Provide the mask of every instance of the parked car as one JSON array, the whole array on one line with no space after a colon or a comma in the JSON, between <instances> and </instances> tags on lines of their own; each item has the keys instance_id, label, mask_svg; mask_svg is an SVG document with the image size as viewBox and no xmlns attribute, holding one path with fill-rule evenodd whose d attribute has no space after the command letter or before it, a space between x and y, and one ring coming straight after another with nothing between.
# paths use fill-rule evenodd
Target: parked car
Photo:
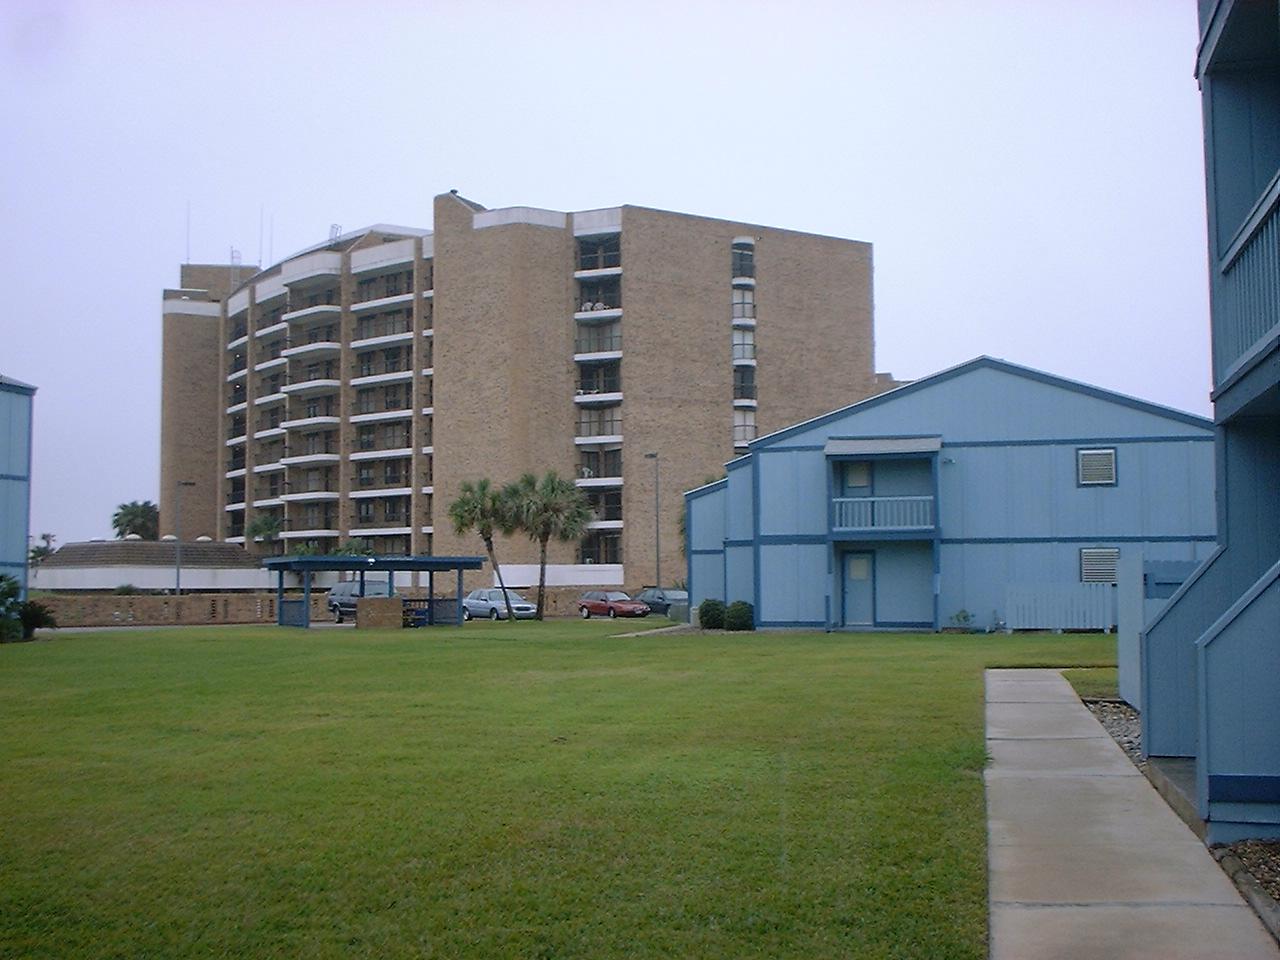
<instances>
[{"instance_id":1,"label":"parked car","mask_svg":"<svg viewBox=\"0 0 1280 960\"><path fill-rule=\"evenodd\" d=\"M503 597L503 591L498 588L486 588L471 591L463 600L463 614L465 621L477 617L486 617L494 621L507 618L507 609ZM510 601L512 612L516 619L533 619L536 615L536 606L515 591L507 590L507 596Z\"/></svg>"},{"instance_id":2,"label":"parked car","mask_svg":"<svg viewBox=\"0 0 1280 960\"><path fill-rule=\"evenodd\" d=\"M672 604L687 604L689 599L688 592L682 589L654 587L646 587L636 594L635 599L648 605L654 613L666 615Z\"/></svg>"},{"instance_id":3,"label":"parked car","mask_svg":"<svg viewBox=\"0 0 1280 960\"><path fill-rule=\"evenodd\" d=\"M646 617L651 611L648 605L640 601L631 599L624 591L587 591L578 602L579 615L585 620L594 615L608 616L614 618L619 616L630 617Z\"/></svg>"},{"instance_id":4,"label":"parked car","mask_svg":"<svg viewBox=\"0 0 1280 960\"><path fill-rule=\"evenodd\" d=\"M356 580L341 581L330 589L327 598L327 605L336 622L343 623L346 616L355 616L357 600L362 596L386 596L387 583L383 582L370 582L365 585L365 590L362 594L360 581Z\"/></svg>"}]
</instances>

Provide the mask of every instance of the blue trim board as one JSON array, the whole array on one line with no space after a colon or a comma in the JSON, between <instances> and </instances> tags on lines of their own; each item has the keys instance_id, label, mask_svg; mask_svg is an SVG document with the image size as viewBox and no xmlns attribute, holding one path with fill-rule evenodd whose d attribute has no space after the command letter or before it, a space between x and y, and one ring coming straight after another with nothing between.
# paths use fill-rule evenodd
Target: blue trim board
<instances>
[{"instance_id":1,"label":"blue trim board","mask_svg":"<svg viewBox=\"0 0 1280 960\"><path fill-rule=\"evenodd\" d=\"M0 474L0 481L30 482L30 475L6 474Z\"/></svg>"},{"instance_id":2,"label":"blue trim board","mask_svg":"<svg viewBox=\"0 0 1280 960\"><path fill-rule=\"evenodd\" d=\"M1216 535L1155 536L1131 535L1114 536L1102 534L1094 537L1078 536L1048 537L968 538L943 538L939 541L944 545L979 544L1071 543L1085 543L1103 545L1114 543L1217 542Z\"/></svg>"},{"instance_id":3,"label":"blue trim board","mask_svg":"<svg viewBox=\"0 0 1280 960\"><path fill-rule=\"evenodd\" d=\"M761 546L759 538L759 526L762 515L761 506L761 491L760 472L758 463L752 458L751 462L752 496L753 552L753 609L758 612L762 610L761 557Z\"/></svg>"},{"instance_id":4,"label":"blue trim board","mask_svg":"<svg viewBox=\"0 0 1280 960\"><path fill-rule=\"evenodd\" d=\"M710 548L700 548L698 549L692 549L688 551L689 556L698 555L716 555L723 556L726 551L722 548L718 549Z\"/></svg>"},{"instance_id":5,"label":"blue trim board","mask_svg":"<svg viewBox=\"0 0 1280 960\"><path fill-rule=\"evenodd\" d=\"M943 448L976 448L999 447L1047 446L1061 445L1065 446L1090 447L1165 442L1212 442L1214 438L1211 432L1205 435L1090 438L1046 438L981 441L944 441Z\"/></svg>"},{"instance_id":6,"label":"blue trim board","mask_svg":"<svg viewBox=\"0 0 1280 960\"><path fill-rule=\"evenodd\" d=\"M831 530L825 538L830 543L861 543L883 541L937 540L936 528L923 528L919 530L899 531L885 529L873 528L869 530Z\"/></svg>"},{"instance_id":7,"label":"blue trim board","mask_svg":"<svg viewBox=\"0 0 1280 960\"><path fill-rule=\"evenodd\" d=\"M723 542L725 548L736 547L747 547L752 546L754 542L754 538L738 538L730 539L726 538Z\"/></svg>"},{"instance_id":8,"label":"blue trim board","mask_svg":"<svg viewBox=\"0 0 1280 960\"><path fill-rule=\"evenodd\" d=\"M811 628L817 630L824 630L824 624L820 621L814 620L812 621L759 621L756 627L763 628Z\"/></svg>"},{"instance_id":9,"label":"blue trim board","mask_svg":"<svg viewBox=\"0 0 1280 960\"><path fill-rule=\"evenodd\" d=\"M727 484L727 478L722 478L709 484L706 484L683 493L686 500L697 498L716 492L723 485Z\"/></svg>"},{"instance_id":10,"label":"blue trim board","mask_svg":"<svg viewBox=\"0 0 1280 960\"><path fill-rule=\"evenodd\" d=\"M830 542L828 536L823 534L772 534L766 535L762 534L757 538L760 543L766 545L789 545L812 544L825 544ZM728 540L725 545L729 545Z\"/></svg>"},{"instance_id":11,"label":"blue trim board","mask_svg":"<svg viewBox=\"0 0 1280 960\"><path fill-rule=\"evenodd\" d=\"M26 569L28 563L20 562L0 561L0 567L8 567L18 569Z\"/></svg>"},{"instance_id":12,"label":"blue trim board","mask_svg":"<svg viewBox=\"0 0 1280 960\"><path fill-rule=\"evenodd\" d=\"M1205 631L1195 642L1197 647L1202 649L1212 644L1217 637L1264 592L1272 586L1280 577L1280 561L1270 568ZM1203 675L1203 664L1201 664L1201 675Z\"/></svg>"},{"instance_id":13,"label":"blue trim board","mask_svg":"<svg viewBox=\"0 0 1280 960\"><path fill-rule=\"evenodd\" d=\"M1280 777L1261 775L1208 775L1208 800L1212 802L1269 803L1280 803Z\"/></svg>"},{"instance_id":14,"label":"blue trim board","mask_svg":"<svg viewBox=\"0 0 1280 960\"><path fill-rule=\"evenodd\" d=\"M749 453L777 443L785 438L835 420L857 410L866 410L929 387L983 368L992 369L1071 391L1193 426L1210 429L1213 423L1205 418L1043 372L988 356L982 356L911 383L805 421L753 441L748 447Z\"/></svg>"}]
</instances>

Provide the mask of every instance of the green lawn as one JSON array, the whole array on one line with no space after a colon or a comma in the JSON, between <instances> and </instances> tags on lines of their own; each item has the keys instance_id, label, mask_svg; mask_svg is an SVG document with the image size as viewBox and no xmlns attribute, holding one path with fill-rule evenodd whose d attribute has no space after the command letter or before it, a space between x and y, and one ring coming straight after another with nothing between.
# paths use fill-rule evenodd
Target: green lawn
<instances>
[{"instance_id":1,"label":"green lawn","mask_svg":"<svg viewBox=\"0 0 1280 960\"><path fill-rule=\"evenodd\" d=\"M1118 671L1116 667L1097 667L1065 670L1063 677L1069 681L1079 696L1085 698L1115 699L1119 697L1118 684Z\"/></svg>"},{"instance_id":2,"label":"green lawn","mask_svg":"<svg viewBox=\"0 0 1280 960\"><path fill-rule=\"evenodd\" d=\"M59 636L52 641L0 647L0 957L474 957L479 958L860 957L982 958L987 954L982 667L1114 663L1114 637L765 634L610 638L622 625L592 620L377 633L234 628Z\"/></svg>"}]
</instances>

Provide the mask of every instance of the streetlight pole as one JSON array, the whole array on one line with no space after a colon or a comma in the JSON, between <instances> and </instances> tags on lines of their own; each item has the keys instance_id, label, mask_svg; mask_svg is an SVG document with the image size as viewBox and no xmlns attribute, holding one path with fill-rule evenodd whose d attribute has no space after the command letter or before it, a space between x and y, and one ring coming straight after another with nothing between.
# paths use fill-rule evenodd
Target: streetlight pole
<instances>
[{"instance_id":1,"label":"streetlight pole","mask_svg":"<svg viewBox=\"0 0 1280 960\"><path fill-rule=\"evenodd\" d=\"M654 586L660 588L662 584L661 574L660 507L660 469L659 464L660 460L658 452L650 452L643 455L647 459L652 459L654 463L655 491L655 582Z\"/></svg>"},{"instance_id":2,"label":"streetlight pole","mask_svg":"<svg viewBox=\"0 0 1280 960\"><path fill-rule=\"evenodd\" d=\"M182 488L195 486L194 481L178 481L175 488L174 508L175 530L175 596L181 596L181 559L182 543L181 520L181 498Z\"/></svg>"}]
</instances>

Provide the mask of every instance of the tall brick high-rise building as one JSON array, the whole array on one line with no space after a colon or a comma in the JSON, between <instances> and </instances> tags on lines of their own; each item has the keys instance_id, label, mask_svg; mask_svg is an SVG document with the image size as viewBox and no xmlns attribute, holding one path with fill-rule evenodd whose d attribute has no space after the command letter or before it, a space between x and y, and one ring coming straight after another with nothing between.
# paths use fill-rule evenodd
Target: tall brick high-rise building
<instances>
[{"instance_id":1,"label":"tall brick high-rise building","mask_svg":"<svg viewBox=\"0 0 1280 960\"><path fill-rule=\"evenodd\" d=\"M755 437L882 390L873 368L871 245L866 243L630 206L571 213L523 207L489 210L450 192L435 198L433 230L378 225L324 242L269 267L184 265L180 289L164 291L161 533L173 533L177 495L184 539L204 534L274 553L304 542L328 552L350 539L366 539L377 553L474 554L478 540L454 534L446 510L463 481L488 477L498 484L550 469L574 479L592 501L596 518L581 544L552 546L549 584L635 586L655 579L655 542L660 532L662 580L682 578L681 493L721 473L723 463ZM516 538L499 555L513 583L528 583L537 550ZM259 517L276 522L279 539L253 543ZM661 497L660 531L655 529L655 478Z\"/></svg>"}]
</instances>

